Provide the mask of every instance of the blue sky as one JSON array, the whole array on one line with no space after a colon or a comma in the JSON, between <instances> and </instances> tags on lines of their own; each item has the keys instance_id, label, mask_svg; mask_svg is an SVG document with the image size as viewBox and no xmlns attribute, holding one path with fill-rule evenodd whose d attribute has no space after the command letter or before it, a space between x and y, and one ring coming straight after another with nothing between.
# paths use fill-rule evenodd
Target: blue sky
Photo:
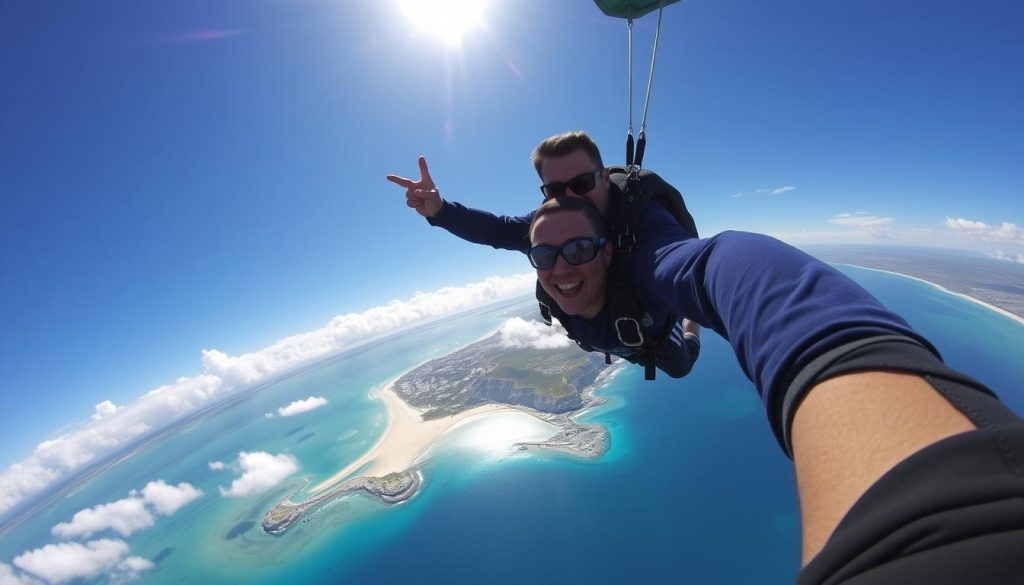
<instances>
[{"instance_id":1,"label":"blue sky","mask_svg":"<svg viewBox=\"0 0 1024 585\"><path fill-rule=\"evenodd\" d=\"M540 201L529 152L544 136L584 128L602 145L608 163L620 162L627 120L625 22L604 16L590 1L485 0L482 21L454 46L409 20L396 0L374 2L249 0L53 1L5 0L0 6L0 360L3 371L0 470L31 456L42 441L60 439L182 377L202 387L210 372L244 383L230 357L249 355L297 333L319 330L337 314L379 319L382 304L441 289L529 271L521 255L465 244L428 224L404 205L404 193L384 180L387 173L415 175L417 155L426 155L443 196L498 213L523 214ZM666 9L648 125L649 148L644 163L681 188L704 234L736 228L773 234L794 243L881 242L967 248L1024 266L1024 5L1015 0L978 2L684 0ZM656 14L635 23L634 125L638 125Z\"/></svg>"}]
</instances>

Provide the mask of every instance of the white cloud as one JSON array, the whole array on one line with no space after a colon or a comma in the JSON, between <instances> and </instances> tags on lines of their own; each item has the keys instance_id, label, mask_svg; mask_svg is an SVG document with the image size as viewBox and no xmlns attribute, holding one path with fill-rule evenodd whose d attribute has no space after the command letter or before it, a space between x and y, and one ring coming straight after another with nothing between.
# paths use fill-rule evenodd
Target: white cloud
<instances>
[{"instance_id":1,"label":"white cloud","mask_svg":"<svg viewBox=\"0 0 1024 585\"><path fill-rule=\"evenodd\" d=\"M1013 262L1021 264L1024 264L1024 253L1018 253L1014 258L1006 254L1001 250L997 250L994 252L987 252L986 254L991 257L998 260Z\"/></svg>"},{"instance_id":2,"label":"white cloud","mask_svg":"<svg viewBox=\"0 0 1024 585\"><path fill-rule=\"evenodd\" d=\"M52 544L23 553L13 560L13 564L20 569L53 584L57 584L76 579L88 579L95 578L103 574L115 580L131 577L154 566L152 562L140 557L129 557L130 549L124 541L112 539L102 539L83 544L75 542Z\"/></svg>"},{"instance_id":3,"label":"white cloud","mask_svg":"<svg viewBox=\"0 0 1024 585\"><path fill-rule=\"evenodd\" d=\"M284 407L278 408L278 414L283 417L293 416L299 414L311 411L326 405L328 401L322 397L315 397L311 396L304 400L295 401Z\"/></svg>"},{"instance_id":4,"label":"white cloud","mask_svg":"<svg viewBox=\"0 0 1024 585\"><path fill-rule=\"evenodd\" d=\"M108 400L95 405L95 412L92 416L92 420L101 420L117 413L121 408Z\"/></svg>"},{"instance_id":5,"label":"white cloud","mask_svg":"<svg viewBox=\"0 0 1024 585\"><path fill-rule=\"evenodd\" d=\"M1024 246L1024 230L1013 223L1004 222L998 227L990 225L980 221L947 217L944 225L955 232L966 234L986 242L998 242Z\"/></svg>"},{"instance_id":6,"label":"white cloud","mask_svg":"<svg viewBox=\"0 0 1024 585\"><path fill-rule=\"evenodd\" d=\"M880 217L871 215L864 212L856 212L852 213L844 213L836 215L826 221L837 225L866 228L878 227L887 225L895 221L890 217Z\"/></svg>"},{"instance_id":7,"label":"white cloud","mask_svg":"<svg viewBox=\"0 0 1024 585\"><path fill-rule=\"evenodd\" d=\"M796 187L791 185L785 185L785 186L770 188L762 188L741 192L737 192L731 195L732 198L738 198L746 196L767 194L776 195L782 194L796 189Z\"/></svg>"},{"instance_id":8,"label":"white cloud","mask_svg":"<svg viewBox=\"0 0 1024 585\"><path fill-rule=\"evenodd\" d=\"M208 463L208 465L210 470L216 471L220 471L225 468L225 464L220 461L212 461Z\"/></svg>"},{"instance_id":9,"label":"white cloud","mask_svg":"<svg viewBox=\"0 0 1024 585\"><path fill-rule=\"evenodd\" d=\"M141 493L133 490L129 497L76 512L70 522L57 524L51 531L54 535L62 538L89 537L98 532L111 530L125 537L154 525L154 514L169 516L176 512L179 508L201 496L202 491L183 481L176 486L169 485L162 480L148 482Z\"/></svg>"},{"instance_id":10,"label":"white cloud","mask_svg":"<svg viewBox=\"0 0 1024 585\"><path fill-rule=\"evenodd\" d=\"M275 455L265 452L240 452L238 462L243 475L234 481L228 489L220 488L221 495L227 497L239 497L263 492L274 487L300 468L296 459L291 455L287 454Z\"/></svg>"},{"instance_id":11,"label":"white cloud","mask_svg":"<svg viewBox=\"0 0 1024 585\"><path fill-rule=\"evenodd\" d=\"M170 516L183 506L202 496L203 492L190 484L183 482L175 486L170 485L161 480L156 480L148 483L142 490L142 496L146 503L153 507L158 514L165 516Z\"/></svg>"},{"instance_id":12,"label":"white cloud","mask_svg":"<svg viewBox=\"0 0 1024 585\"><path fill-rule=\"evenodd\" d=\"M233 357L215 349L202 351L203 363L208 372L220 377L230 384L252 383L270 374L280 372L360 342L418 322L530 291L534 285L535 273L525 273L511 277L492 277L482 282L460 287L448 287L429 293L418 292L408 301L393 301L357 314L348 314L335 317L323 328L285 338L260 351Z\"/></svg>"},{"instance_id":13,"label":"white cloud","mask_svg":"<svg viewBox=\"0 0 1024 585\"><path fill-rule=\"evenodd\" d=\"M4 563L0 563L0 585L42 585L43 582L29 576L22 574L16 574L13 567Z\"/></svg>"},{"instance_id":14,"label":"white cloud","mask_svg":"<svg viewBox=\"0 0 1024 585\"><path fill-rule=\"evenodd\" d=\"M96 533L109 529L125 537L129 536L137 531L152 527L154 523L154 515L146 508L144 500L138 498L128 498L82 510L74 514L70 522L58 524L52 528L52 533L61 538L89 537Z\"/></svg>"},{"instance_id":15,"label":"white cloud","mask_svg":"<svg viewBox=\"0 0 1024 585\"><path fill-rule=\"evenodd\" d=\"M567 347L572 344L565 331L561 326L549 326L538 321L528 321L515 317L507 320L500 331L502 347L521 348L528 347L538 349L549 349Z\"/></svg>"},{"instance_id":16,"label":"white cloud","mask_svg":"<svg viewBox=\"0 0 1024 585\"><path fill-rule=\"evenodd\" d=\"M418 292L409 300L396 300L363 312L337 316L320 329L287 337L263 349L235 357L215 349L204 350L201 357L205 373L180 379L146 393L135 402L119 407L109 402L98 404L94 417L80 429L39 444L31 456L0 473L0 514L5 513L29 496L39 492L73 471L138 439L141 435L159 428L246 385L414 323L486 304L497 300L527 293L533 289L536 275L531 272L508 277L493 277L481 282L458 287L448 287L429 293Z\"/></svg>"}]
</instances>

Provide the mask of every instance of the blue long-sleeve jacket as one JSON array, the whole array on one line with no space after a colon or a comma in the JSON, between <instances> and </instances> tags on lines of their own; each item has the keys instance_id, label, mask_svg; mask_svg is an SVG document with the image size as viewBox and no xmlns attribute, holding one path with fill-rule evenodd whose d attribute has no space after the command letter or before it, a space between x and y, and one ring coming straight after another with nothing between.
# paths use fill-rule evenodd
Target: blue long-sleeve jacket
<instances>
[{"instance_id":1,"label":"blue long-sleeve jacket","mask_svg":"<svg viewBox=\"0 0 1024 585\"><path fill-rule=\"evenodd\" d=\"M632 262L632 277L641 299L648 304L662 306L715 331L729 341L745 374L753 381L768 412L774 433L782 440L779 403L789 383L812 360L830 350L860 339L888 335L909 336L937 355L935 348L900 317L883 306L877 299L842 273L797 249L765 235L728 231L706 239L691 238L665 209L650 206L641 211L641 240Z\"/></svg>"},{"instance_id":2,"label":"blue long-sleeve jacket","mask_svg":"<svg viewBox=\"0 0 1024 585\"><path fill-rule=\"evenodd\" d=\"M440 212L427 221L432 225L438 226L465 240L498 248L526 252L529 246L529 229L534 212L518 217L496 215L445 200ZM670 311L663 307L644 304L643 308L652 317L653 325L644 328L644 335L657 339L665 338L655 362L656 367L672 377L679 378L689 373L699 351L699 340L692 338L684 338L681 321L669 318ZM573 338L586 342L592 350L613 354L636 364L641 357L640 350L621 343L610 324L606 306L593 319L566 317L564 325Z\"/></svg>"},{"instance_id":3,"label":"blue long-sleeve jacket","mask_svg":"<svg viewBox=\"0 0 1024 585\"><path fill-rule=\"evenodd\" d=\"M901 335L914 339L937 354L933 346L865 290L832 267L788 245L767 236L741 232L725 232L709 238L698 239L686 232L666 209L654 203L641 209L638 232L639 240L631 265L633 285L645 310L683 316L717 332L730 343L745 374L753 381L765 406L774 432L782 440L778 401L798 372L821 354L850 342L880 335ZM526 231L532 214L517 218L501 217L447 202L443 211L432 222L467 240L506 249L525 250L528 246Z\"/></svg>"}]
</instances>

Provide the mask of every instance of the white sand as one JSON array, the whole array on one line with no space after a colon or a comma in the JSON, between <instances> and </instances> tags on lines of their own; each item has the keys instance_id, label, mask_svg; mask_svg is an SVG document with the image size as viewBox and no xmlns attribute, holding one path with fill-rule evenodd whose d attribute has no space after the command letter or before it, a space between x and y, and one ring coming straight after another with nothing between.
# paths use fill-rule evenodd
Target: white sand
<instances>
[{"instance_id":1,"label":"white sand","mask_svg":"<svg viewBox=\"0 0 1024 585\"><path fill-rule=\"evenodd\" d=\"M1012 319L1024 325L1024 317L1019 316L1006 310L992 305L988 303L968 295L950 290L936 283L917 277L901 273L885 270L855 265L859 268L905 277L925 283L937 288L944 292L967 300L978 304Z\"/></svg>"},{"instance_id":2,"label":"white sand","mask_svg":"<svg viewBox=\"0 0 1024 585\"><path fill-rule=\"evenodd\" d=\"M360 476L378 477L408 469L446 432L459 423L474 417L500 412L520 411L509 406L492 404L480 406L446 418L424 421L420 412L403 401L394 390L392 381L374 396L383 400L387 409L388 425L382 437L362 456L331 477L313 487L310 492L317 493L345 479L370 462L370 467L360 472Z\"/></svg>"}]
</instances>

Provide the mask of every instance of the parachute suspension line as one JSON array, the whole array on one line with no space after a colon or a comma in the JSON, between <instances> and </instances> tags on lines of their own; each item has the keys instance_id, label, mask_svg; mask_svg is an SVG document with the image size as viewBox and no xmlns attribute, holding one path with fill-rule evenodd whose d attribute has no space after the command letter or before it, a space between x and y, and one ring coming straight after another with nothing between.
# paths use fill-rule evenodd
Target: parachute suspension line
<instances>
[{"instance_id":1,"label":"parachute suspension line","mask_svg":"<svg viewBox=\"0 0 1024 585\"><path fill-rule=\"evenodd\" d=\"M632 88L632 81L633 77L632 70L632 41L633 21L631 17L627 17L627 25L628 47L627 51L628 89L628 121L626 151L626 157L625 161L627 167L633 167L634 151L634 141L632 133L632 113L633 109L632 100L633 93Z\"/></svg>"},{"instance_id":2,"label":"parachute suspension line","mask_svg":"<svg viewBox=\"0 0 1024 585\"><path fill-rule=\"evenodd\" d=\"M628 105L629 109L626 150L626 166L632 172L638 172L641 167L646 143L645 130L653 82L663 11L667 0L659 0L659 6L658 21L656 29L643 112L638 137L634 148L632 117L633 108L632 99L633 95L632 80L633 76L632 69L632 42L633 20L627 7L628 58Z\"/></svg>"},{"instance_id":3,"label":"parachute suspension line","mask_svg":"<svg viewBox=\"0 0 1024 585\"><path fill-rule=\"evenodd\" d=\"M652 89L660 31L662 20L663 11L665 6L665 0L660 0L659 5L658 22L656 28L650 68L643 113L637 143L637 151L635 157L635 163L638 168L642 165L642 161L646 143L645 132L649 103Z\"/></svg>"}]
</instances>

